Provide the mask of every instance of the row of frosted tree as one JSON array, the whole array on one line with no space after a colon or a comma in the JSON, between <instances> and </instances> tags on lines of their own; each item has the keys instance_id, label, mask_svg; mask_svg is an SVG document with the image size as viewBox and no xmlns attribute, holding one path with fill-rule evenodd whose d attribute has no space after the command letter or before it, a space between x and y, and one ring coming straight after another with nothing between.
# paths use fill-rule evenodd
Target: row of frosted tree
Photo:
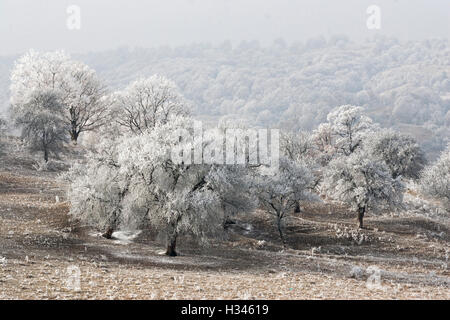
<instances>
[{"instance_id":1,"label":"row of frosted tree","mask_svg":"<svg viewBox=\"0 0 450 320\"><path fill-rule=\"evenodd\" d=\"M62 152L70 140L76 144L81 134L85 135L87 154L84 161L75 164L64 176L69 183L68 198L71 204L70 214L74 219L103 230L105 238L111 238L114 231L122 229L152 229L164 234L167 240L167 255L175 256L177 240L180 235L190 235L203 242L224 233L236 214L250 212L259 208L272 215L284 247L287 243L283 225L287 216L301 210L303 203L313 201L335 201L347 204L358 218L358 226L362 229L365 213L369 211L398 210L402 208L405 178L419 180L424 193L445 201L450 201L450 148L446 149L435 163L426 167L426 158L418 143L411 137L389 129L383 129L366 115L362 107L345 105L336 108L327 115L327 120L311 132L301 131L281 131L278 168L250 162L249 147L244 144L226 152L246 154L245 162L237 164L225 164L219 161L196 163L185 158L181 161L174 161L174 151L201 150L205 158L216 159L225 144L224 137L228 129L238 129L245 133L253 127L250 122L224 120L213 130L204 131L202 139L194 141L188 137L195 136L193 109L172 81L157 75L136 80L122 90L110 93L92 69L60 52L40 53L31 51L17 61L11 77L11 93L12 119L22 130L22 137L33 150L41 150L47 162L51 153Z\"/></svg>"}]
</instances>

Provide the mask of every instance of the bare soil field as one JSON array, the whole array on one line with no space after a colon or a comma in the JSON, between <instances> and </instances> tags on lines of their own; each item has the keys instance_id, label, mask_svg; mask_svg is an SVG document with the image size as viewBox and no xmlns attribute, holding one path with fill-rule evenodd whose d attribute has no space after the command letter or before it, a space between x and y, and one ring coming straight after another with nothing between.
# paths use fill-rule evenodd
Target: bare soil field
<instances>
[{"instance_id":1,"label":"bare soil field","mask_svg":"<svg viewBox=\"0 0 450 320\"><path fill-rule=\"evenodd\" d=\"M115 239L108 240L101 237L99 231L80 225L73 225L68 218L69 205L65 200L65 185L58 177L61 170L40 172L33 168L33 162L15 139L9 139L8 153L0 151L0 299L450 299L450 273L448 269L450 226L448 220L436 220L421 216L368 216L366 222L368 229L358 231L355 227L355 214L342 207L320 203L304 205L301 213L295 214L287 221L286 232L289 250L282 250L273 218L262 211L236 217L236 224L230 227L224 239L213 241L206 247L198 245L187 237L180 239L179 256L174 258L161 255L164 245L153 231L145 230L138 234L114 233Z\"/></svg>"}]
</instances>

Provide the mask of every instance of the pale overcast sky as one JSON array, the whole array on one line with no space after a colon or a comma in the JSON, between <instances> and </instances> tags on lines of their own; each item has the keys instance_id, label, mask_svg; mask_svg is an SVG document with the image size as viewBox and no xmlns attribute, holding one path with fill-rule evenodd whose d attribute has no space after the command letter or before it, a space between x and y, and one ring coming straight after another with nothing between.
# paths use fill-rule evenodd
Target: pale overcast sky
<instances>
[{"instance_id":1,"label":"pale overcast sky","mask_svg":"<svg viewBox=\"0 0 450 320\"><path fill-rule=\"evenodd\" d=\"M209 42L215 44L228 40L235 43L244 40L258 40L264 45L280 37L289 42L297 41L320 35L345 34L356 41L378 34L395 36L402 40L412 40L432 38L450 38L450 0L189 0L0 0L0 54L20 53L31 48L42 50L64 49L70 52L98 51L126 45L132 47L136 46L147 47L162 45L180 45L195 42ZM378 5L381 10L381 30L370 30L365 26L368 15L365 10L371 5ZM67 27L67 9L68 5L77 5L81 10L81 29L70 31Z\"/></svg>"}]
</instances>

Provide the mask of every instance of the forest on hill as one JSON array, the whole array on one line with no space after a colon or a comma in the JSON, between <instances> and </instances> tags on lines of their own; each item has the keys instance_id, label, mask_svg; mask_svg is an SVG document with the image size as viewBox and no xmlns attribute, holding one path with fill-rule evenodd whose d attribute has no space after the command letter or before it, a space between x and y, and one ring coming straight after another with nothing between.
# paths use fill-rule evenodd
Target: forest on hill
<instances>
[{"instance_id":1,"label":"forest on hill","mask_svg":"<svg viewBox=\"0 0 450 320\"><path fill-rule=\"evenodd\" d=\"M450 46L448 40L433 40L402 42L393 38L377 37L357 44L344 36L333 36L327 39L323 37L313 38L303 43L288 44L280 38L268 46L262 46L256 41L244 41L234 46L229 41L217 46L207 44L197 44L175 47L158 47L149 49L124 47L114 50L72 56L92 67L111 89L122 89L133 80L158 74L174 81L183 95L192 105L195 116L204 120L216 121L222 118L248 119L254 125L296 130L311 130L326 120L327 114L338 106L348 104L362 106L370 117L384 127L391 127L414 136L421 144L430 159L435 159L448 143L450 135ZM9 106L9 80L16 56L0 57L0 107L5 113Z\"/></svg>"}]
</instances>

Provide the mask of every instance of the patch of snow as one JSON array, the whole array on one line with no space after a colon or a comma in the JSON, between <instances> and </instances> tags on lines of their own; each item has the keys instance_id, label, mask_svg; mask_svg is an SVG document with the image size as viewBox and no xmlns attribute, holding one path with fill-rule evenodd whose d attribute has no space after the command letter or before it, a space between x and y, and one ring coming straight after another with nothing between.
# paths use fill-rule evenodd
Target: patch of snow
<instances>
[{"instance_id":1,"label":"patch of snow","mask_svg":"<svg viewBox=\"0 0 450 320\"><path fill-rule=\"evenodd\" d=\"M102 237L102 233L98 232L90 232L88 235L91 237L96 237L94 238Z\"/></svg>"},{"instance_id":2,"label":"patch of snow","mask_svg":"<svg viewBox=\"0 0 450 320\"><path fill-rule=\"evenodd\" d=\"M243 225L244 231L245 229L244 234L247 234L253 231L253 226L251 224L247 223Z\"/></svg>"},{"instance_id":3,"label":"patch of snow","mask_svg":"<svg viewBox=\"0 0 450 320\"><path fill-rule=\"evenodd\" d=\"M263 248L266 244L266 241L264 240L259 240L257 243L257 247L259 248Z\"/></svg>"},{"instance_id":4,"label":"patch of snow","mask_svg":"<svg viewBox=\"0 0 450 320\"><path fill-rule=\"evenodd\" d=\"M128 244L132 242L133 240L137 238L142 231L117 231L112 234L112 238L113 238L115 243L124 244Z\"/></svg>"}]
</instances>

